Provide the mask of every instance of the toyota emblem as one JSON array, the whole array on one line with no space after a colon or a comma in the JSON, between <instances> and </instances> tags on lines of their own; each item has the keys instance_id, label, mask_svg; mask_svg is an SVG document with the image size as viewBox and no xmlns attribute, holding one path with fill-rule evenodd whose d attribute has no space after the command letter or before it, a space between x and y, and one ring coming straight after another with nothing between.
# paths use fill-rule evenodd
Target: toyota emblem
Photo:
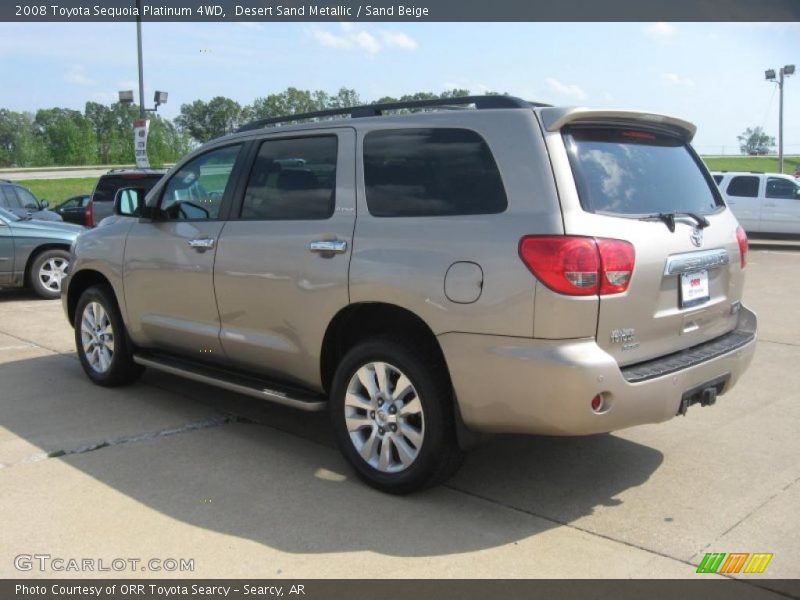
<instances>
[{"instance_id":1,"label":"toyota emblem","mask_svg":"<svg viewBox=\"0 0 800 600\"><path fill-rule=\"evenodd\" d=\"M695 247L699 247L703 244L703 230L699 228L695 227L692 231L690 237L691 241Z\"/></svg>"}]
</instances>

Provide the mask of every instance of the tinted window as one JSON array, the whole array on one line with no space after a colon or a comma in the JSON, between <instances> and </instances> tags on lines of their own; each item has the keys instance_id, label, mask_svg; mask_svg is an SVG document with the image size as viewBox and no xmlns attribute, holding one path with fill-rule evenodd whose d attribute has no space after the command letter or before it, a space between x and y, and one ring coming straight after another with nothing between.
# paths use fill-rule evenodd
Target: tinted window
<instances>
[{"instance_id":1,"label":"tinted window","mask_svg":"<svg viewBox=\"0 0 800 600\"><path fill-rule=\"evenodd\" d=\"M37 210L40 208L37 200L33 194L27 190L23 188L19 187L15 187L14 190L22 203L23 207L32 209Z\"/></svg>"},{"instance_id":2,"label":"tinted window","mask_svg":"<svg viewBox=\"0 0 800 600\"><path fill-rule=\"evenodd\" d=\"M132 188L130 187L143 188L147 193L164 176L161 174L130 174L128 175L110 175L101 177L97 184L92 197L93 202L113 202L117 191L123 188Z\"/></svg>"},{"instance_id":3,"label":"tinted window","mask_svg":"<svg viewBox=\"0 0 800 600\"><path fill-rule=\"evenodd\" d=\"M507 207L507 199L499 171L487 143L475 132L462 129L435 128L431 129L402 129L379 131L368 133L364 142L364 174L368 207L370 214L380 217L437 216L490 214L503 212Z\"/></svg>"},{"instance_id":4,"label":"tinted window","mask_svg":"<svg viewBox=\"0 0 800 600\"><path fill-rule=\"evenodd\" d=\"M237 145L222 148L205 153L188 162L170 177L162 196L160 206L162 217L171 220L214 220L218 218L223 199L241 146Z\"/></svg>"},{"instance_id":5,"label":"tinted window","mask_svg":"<svg viewBox=\"0 0 800 600\"><path fill-rule=\"evenodd\" d=\"M766 197L770 198L785 199L798 199L797 192L800 187L799 185L789 180L780 178L769 178L767 182L766 193Z\"/></svg>"},{"instance_id":6,"label":"tinted window","mask_svg":"<svg viewBox=\"0 0 800 600\"><path fill-rule=\"evenodd\" d=\"M731 180L726 191L728 195L740 197L752 197L754 198L758 196L759 182L759 178L755 176L737 176Z\"/></svg>"},{"instance_id":7,"label":"tinted window","mask_svg":"<svg viewBox=\"0 0 800 600\"><path fill-rule=\"evenodd\" d=\"M702 214L714 211L718 207L713 181L706 178L704 171L685 143L676 137L652 132L619 128L576 128L566 131L565 140L581 203L585 211L619 214L642 215L665 212L690 212Z\"/></svg>"},{"instance_id":8,"label":"tinted window","mask_svg":"<svg viewBox=\"0 0 800 600\"><path fill-rule=\"evenodd\" d=\"M303 138L272 140L262 143L251 172L241 213L242 219L265 220L294 220L327 219L334 213L337 152L337 136L322 136Z\"/></svg>"},{"instance_id":9,"label":"tinted window","mask_svg":"<svg viewBox=\"0 0 800 600\"><path fill-rule=\"evenodd\" d=\"M2 201L2 205L7 208L23 208L22 204L15 191L12 186L2 186L2 193L0 197L0 201Z\"/></svg>"},{"instance_id":10,"label":"tinted window","mask_svg":"<svg viewBox=\"0 0 800 600\"><path fill-rule=\"evenodd\" d=\"M713 179L718 186L721 182L723 178L723 176L721 175L713 175Z\"/></svg>"}]
</instances>

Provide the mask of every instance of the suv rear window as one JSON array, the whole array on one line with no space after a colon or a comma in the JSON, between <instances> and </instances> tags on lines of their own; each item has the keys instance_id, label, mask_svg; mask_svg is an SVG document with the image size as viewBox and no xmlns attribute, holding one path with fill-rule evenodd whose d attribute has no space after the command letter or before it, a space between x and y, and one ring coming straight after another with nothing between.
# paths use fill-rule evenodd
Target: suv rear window
<instances>
[{"instance_id":1,"label":"suv rear window","mask_svg":"<svg viewBox=\"0 0 800 600\"><path fill-rule=\"evenodd\" d=\"M575 127L566 131L564 137L582 206L585 211L625 215L648 215L656 213L688 212L705 214L715 211L721 204L713 180L707 177L697 158L683 141L673 136L649 131L621 128Z\"/></svg>"},{"instance_id":2,"label":"suv rear window","mask_svg":"<svg viewBox=\"0 0 800 600\"><path fill-rule=\"evenodd\" d=\"M398 217L472 215L502 213L507 207L507 198L498 168L487 144L479 134L471 130L450 128L376 130L366 135L364 143L364 173L367 203L370 214L377 217Z\"/></svg>"},{"instance_id":3,"label":"suv rear window","mask_svg":"<svg viewBox=\"0 0 800 600\"><path fill-rule=\"evenodd\" d=\"M92 198L92 202L113 202L116 193L119 189L133 187L144 188L147 193L163 176L163 174L131 174L129 175L116 175L102 176L99 180L93 193Z\"/></svg>"}]
</instances>

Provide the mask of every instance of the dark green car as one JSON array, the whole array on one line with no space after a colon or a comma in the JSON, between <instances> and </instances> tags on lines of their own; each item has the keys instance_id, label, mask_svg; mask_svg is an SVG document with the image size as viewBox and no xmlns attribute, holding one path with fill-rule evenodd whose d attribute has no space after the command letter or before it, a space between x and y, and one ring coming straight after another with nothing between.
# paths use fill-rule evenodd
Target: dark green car
<instances>
[{"instance_id":1,"label":"dark green car","mask_svg":"<svg viewBox=\"0 0 800 600\"><path fill-rule=\"evenodd\" d=\"M57 299L61 292L61 281L69 267L70 247L77 237L85 228L80 226L62 222L45 221L20 217L7 210L0 208L0 287L28 287L41 297L48 299Z\"/></svg>"}]
</instances>

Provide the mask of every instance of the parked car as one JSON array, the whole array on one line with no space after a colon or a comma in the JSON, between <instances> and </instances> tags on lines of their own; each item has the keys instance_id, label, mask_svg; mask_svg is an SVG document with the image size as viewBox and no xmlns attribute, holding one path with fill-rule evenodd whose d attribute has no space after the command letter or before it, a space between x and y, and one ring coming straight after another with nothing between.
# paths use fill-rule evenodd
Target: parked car
<instances>
[{"instance_id":1,"label":"parked car","mask_svg":"<svg viewBox=\"0 0 800 600\"><path fill-rule=\"evenodd\" d=\"M38 200L31 191L19 185L7 180L0 180L0 207L15 214L20 217L30 217L41 220L50 221L61 221L62 217L57 213L48 209L49 203L47 200Z\"/></svg>"},{"instance_id":2,"label":"parked car","mask_svg":"<svg viewBox=\"0 0 800 600\"><path fill-rule=\"evenodd\" d=\"M100 177L93 190L90 201L85 207L84 224L89 227L94 227L107 217L113 215L113 206L116 193L119 189L130 187L136 187L143 190L148 191L162 178L166 170L156 169L113 169Z\"/></svg>"},{"instance_id":3,"label":"parked car","mask_svg":"<svg viewBox=\"0 0 800 600\"><path fill-rule=\"evenodd\" d=\"M84 228L76 225L59 222L48 222L20 216L0 207L0 287L28 287L41 297L48 299L59 298L62 280L68 270L70 262L69 248Z\"/></svg>"},{"instance_id":4,"label":"parked car","mask_svg":"<svg viewBox=\"0 0 800 600\"><path fill-rule=\"evenodd\" d=\"M455 471L477 432L502 432L555 435L587 435L667 420L696 404L707 406L732 389L753 358L757 317L741 303L748 240L690 143L696 127L678 118L630 111L548 107L504 95L342 108L324 115L350 118L291 125L304 115L255 122L238 133L209 142L180 161L149 193L135 187L119 190L115 203L118 221L83 234L76 243L63 301L82 367L90 380L105 387L132 383L146 366L305 411L328 410L339 447L358 475L379 490L402 494L443 481ZM427 110L387 116L392 109ZM434 110L457 103L463 110Z\"/></svg>"},{"instance_id":5,"label":"parked car","mask_svg":"<svg viewBox=\"0 0 800 600\"><path fill-rule=\"evenodd\" d=\"M720 188L727 203L746 232L762 234L800 234L800 183L790 175L747 172L715 172L713 176Z\"/></svg>"},{"instance_id":6,"label":"parked car","mask_svg":"<svg viewBox=\"0 0 800 600\"><path fill-rule=\"evenodd\" d=\"M64 221L82 225L86 225L86 207L91 199L91 195L79 195L68 199L56 206L53 210L60 215Z\"/></svg>"}]
</instances>

